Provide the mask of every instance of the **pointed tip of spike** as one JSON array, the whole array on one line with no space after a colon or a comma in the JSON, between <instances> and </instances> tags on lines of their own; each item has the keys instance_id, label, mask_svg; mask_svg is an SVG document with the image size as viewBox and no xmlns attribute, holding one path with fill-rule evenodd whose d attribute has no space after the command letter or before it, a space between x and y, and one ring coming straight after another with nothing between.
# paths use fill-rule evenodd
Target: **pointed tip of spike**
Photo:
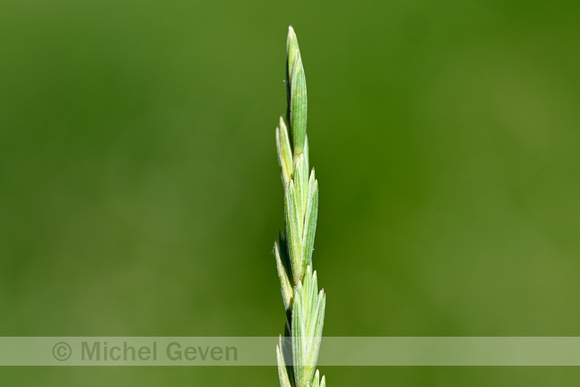
<instances>
[{"instance_id":1,"label":"pointed tip of spike","mask_svg":"<svg viewBox=\"0 0 580 387\"><path fill-rule=\"evenodd\" d=\"M290 25L288 29L287 44L287 51L289 50L291 42L296 40L296 34L292 26Z\"/></svg>"},{"instance_id":2,"label":"pointed tip of spike","mask_svg":"<svg viewBox=\"0 0 580 387\"><path fill-rule=\"evenodd\" d=\"M294 38L294 39L296 38L296 34L294 29L292 25L289 25L288 30L288 38L291 39L289 38Z\"/></svg>"}]
</instances>

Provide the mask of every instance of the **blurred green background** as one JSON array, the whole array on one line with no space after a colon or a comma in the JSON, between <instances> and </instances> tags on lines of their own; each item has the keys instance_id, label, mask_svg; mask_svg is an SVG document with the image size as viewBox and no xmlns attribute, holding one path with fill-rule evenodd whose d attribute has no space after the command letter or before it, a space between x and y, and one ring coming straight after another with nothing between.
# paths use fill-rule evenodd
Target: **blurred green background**
<instances>
[{"instance_id":1,"label":"blurred green background","mask_svg":"<svg viewBox=\"0 0 580 387\"><path fill-rule=\"evenodd\" d=\"M580 151L580 3L576 1L320 1L262 1L0 0L0 336L275 336L282 332L285 319L271 248L283 221L282 192L275 153L274 132L278 115L285 113L285 45L288 24L294 25L300 41L309 89L309 135L312 159L322 191L314 263L328 296L325 332L328 336L580 336ZM276 368L169 367L117 368L0 368L0 384L13 386L52 385L101 386L278 385ZM578 385L579 368L321 367L331 386L383 385L396 386L515 386Z\"/></svg>"}]
</instances>

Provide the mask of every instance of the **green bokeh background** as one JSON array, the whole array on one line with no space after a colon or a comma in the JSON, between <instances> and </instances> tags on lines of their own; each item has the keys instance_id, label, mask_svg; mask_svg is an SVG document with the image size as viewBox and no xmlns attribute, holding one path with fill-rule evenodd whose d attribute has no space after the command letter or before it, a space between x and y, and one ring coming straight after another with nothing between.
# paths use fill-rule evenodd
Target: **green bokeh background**
<instances>
[{"instance_id":1,"label":"green bokeh background","mask_svg":"<svg viewBox=\"0 0 580 387\"><path fill-rule=\"evenodd\" d=\"M282 192L275 153L274 128L285 107L284 65L287 25L294 25L300 41L309 89L309 140L322 194L314 263L328 296L325 334L331 336L580 336L580 4L576 1L309 1L262 1L0 0L0 336L275 336L282 332L285 318L271 248L283 221ZM1 368L0 384L9 386L57 385L102 386L278 385L275 367L174 367L97 368ZM331 386L518 386L577 385L580 375L578 368L321 367Z\"/></svg>"}]
</instances>

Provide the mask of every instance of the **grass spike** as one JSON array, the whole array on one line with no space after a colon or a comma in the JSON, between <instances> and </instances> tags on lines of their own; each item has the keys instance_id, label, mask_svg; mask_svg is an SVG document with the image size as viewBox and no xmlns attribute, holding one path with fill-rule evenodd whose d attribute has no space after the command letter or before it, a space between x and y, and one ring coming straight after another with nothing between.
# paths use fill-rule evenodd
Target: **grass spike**
<instances>
[{"instance_id":1,"label":"grass spike","mask_svg":"<svg viewBox=\"0 0 580 387\"><path fill-rule=\"evenodd\" d=\"M310 170L309 154L310 150L306 132L307 122L307 94L305 74L297 38L293 28L289 27L287 43L287 122L281 117L276 132L276 145L284 192L285 231L274 245L274 252L283 301L287 317L284 338L280 337L276 352L280 385L284 387L326 387L324 375L320 380L320 374L316 368L322 335L326 302L326 296L323 290L319 291L317 275L312 266L312 256L318 217L319 191L314 169Z\"/></svg>"}]
</instances>

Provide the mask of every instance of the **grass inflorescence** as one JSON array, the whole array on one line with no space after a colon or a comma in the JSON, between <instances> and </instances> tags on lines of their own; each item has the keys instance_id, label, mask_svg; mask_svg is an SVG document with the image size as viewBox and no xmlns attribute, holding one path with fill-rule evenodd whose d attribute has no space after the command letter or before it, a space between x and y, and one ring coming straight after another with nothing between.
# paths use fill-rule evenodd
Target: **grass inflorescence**
<instances>
[{"instance_id":1,"label":"grass inflorescence","mask_svg":"<svg viewBox=\"0 0 580 387\"><path fill-rule=\"evenodd\" d=\"M286 311L287 319L284 337L280 336L279 344L276 349L280 383L282 387L320 387L326 385L324 375L321 380L316 367L323 329L326 298L324 290L318 291L317 274L312 268L312 257L318 214L319 191L314 169L310 170L308 140L306 132L307 120L307 92L305 75L297 38L293 28L289 27L287 46L287 95L288 99L287 126L284 118L280 117L279 125L276 129L276 144L284 192L285 228L274 245L274 251L284 306Z\"/></svg>"}]
</instances>

